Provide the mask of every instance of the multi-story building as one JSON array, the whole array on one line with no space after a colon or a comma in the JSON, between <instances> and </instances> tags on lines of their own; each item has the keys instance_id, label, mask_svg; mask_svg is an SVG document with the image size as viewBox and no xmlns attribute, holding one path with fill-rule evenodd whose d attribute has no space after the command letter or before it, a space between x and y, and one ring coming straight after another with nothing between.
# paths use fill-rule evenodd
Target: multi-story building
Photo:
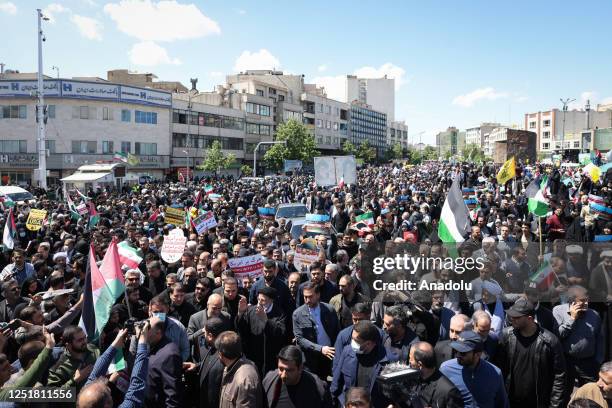
<instances>
[{"instance_id":1,"label":"multi-story building","mask_svg":"<svg viewBox=\"0 0 612 408\"><path fill-rule=\"evenodd\" d=\"M586 110L579 110L563 111L558 109L554 109L525 114L525 129L536 133L538 151L543 153L549 155L555 152L562 152L569 158L577 158L578 153L583 149L587 149L588 142L583 139L583 133L590 133L590 129L605 128L612 127L612 110L591 110L587 103Z\"/></svg>"},{"instance_id":2,"label":"multi-story building","mask_svg":"<svg viewBox=\"0 0 612 408\"><path fill-rule=\"evenodd\" d=\"M387 118L385 113L375 110L368 105L357 102L353 102L350 106L349 123L349 139L356 147L367 140L371 146L376 149L378 158L382 158L387 148L386 142L387 128Z\"/></svg>"},{"instance_id":3,"label":"multi-story building","mask_svg":"<svg viewBox=\"0 0 612 408\"><path fill-rule=\"evenodd\" d=\"M436 144L438 151L438 157L444 157L448 154L455 156L454 155L460 154L465 146L466 136L466 132L460 131L454 127L450 127L445 131L439 132L436 136Z\"/></svg>"},{"instance_id":4,"label":"multi-story building","mask_svg":"<svg viewBox=\"0 0 612 408\"><path fill-rule=\"evenodd\" d=\"M399 143L402 148L408 148L408 125L403 121L399 122L390 122L388 126L387 137L387 144L388 148L392 148L395 144Z\"/></svg>"},{"instance_id":5,"label":"multi-story building","mask_svg":"<svg viewBox=\"0 0 612 408\"><path fill-rule=\"evenodd\" d=\"M509 128L507 127L499 127L492 130L489 136L489 145L488 150L495 163L502 163L514 156L518 160L520 160L525 163L534 163L536 159L536 133L529 131Z\"/></svg>"},{"instance_id":6,"label":"multi-story building","mask_svg":"<svg viewBox=\"0 0 612 408\"><path fill-rule=\"evenodd\" d=\"M301 98L304 111L304 117L303 121L314 136L317 147L323 154L337 154L341 152L342 145L348 139L349 108L348 104L328 98L322 88L316 88L316 86L307 84Z\"/></svg>"},{"instance_id":7,"label":"multi-story building","mask_svg":"<svg viewBox=\"0 0 612 408\"><path fill-rule=\"evenodd\" d=\"M484 148L485 136L486 134L490 133L493 129L502 126L498 123L481 123L480 126L466 129L466 145L476 145L481 148Z\"/></svg>"},{"instance_id":8,"label":"multi-story building","mask_svg":"<svg viewBox=\"0 0 612 408\"><path fill-rule=\"evenodd\" d=\"M347 75L346 82L346 102L351 103L354 101L371 106L372 109L386 114L387 122L395 122L395 80L386 76L382 78L359 78L353 75Z\"/></svg>"},{"instance_id":9,"label":"multi-story building","mask_svg":"<svg viewBox=\"0 0 612 408\"><path fill-rule=\"evenodd\" d=\"M112 161L114 152L125 152L138 156L140 163L135 166L129 166L125 180L134 179L145 174L160 178L169 167L170 157L170 125L172 106L172 94L168 92L112 83L99 78L91 81L68 79L52 79L44 77L44 90L47 120L46 127L47 163L50 184L54 184L61 178L71 174L81 165ZM11 74L11 79L0 80L0 176L9 183L31 183L33 170L38 167L36 100L37 82L32 79L36 74Z\"/></svg>"},{"instance_id":10,"label":"multi-story building","mask_svg":"<svg viewBox=\"0 0 612 408\"><path fill-rule=\"evenodd\" d=\"M110 82L119 84L150 88L163 90L171 92L187 92L188 90L184 85L177 81L155 81L158 77L152 73L143 73L131 72L125 69L119 69L117 70L111 70L107 71L107 80Z\"/></svg>"}]
</instances>

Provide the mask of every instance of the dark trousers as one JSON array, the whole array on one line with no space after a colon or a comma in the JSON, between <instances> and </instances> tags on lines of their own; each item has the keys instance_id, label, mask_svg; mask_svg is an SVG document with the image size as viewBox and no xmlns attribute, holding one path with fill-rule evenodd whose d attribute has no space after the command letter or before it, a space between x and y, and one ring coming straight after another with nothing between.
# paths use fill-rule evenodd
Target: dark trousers
<instances>
[{"instance_id":1,"label":"dark trousers","mask_svg":"<svg viewBox=\"0 0 612 408\"><path fill-rule=\"evenodd\" d=\"M567 368L566 375L567 380L566 384L563 407L568 404L577 382L578 387L590 382L596 382L598 379L599 364L594 358L582 359L573 358L566 355L566 364Z\"/></svg>"},{"instance_id":2,"label":"dark trousers","mask_svg":"<svg viewBox=\"0 0 612 408\"><path fill-rule=\"evenodd\" d=\"M324 381L326 381L328 376L332 375L331 369L332 365L332 361L319 352L313 351L309 351L306 355L306 362L305 364L309 371L317 376Z\"/></svg>"}]
</instances>

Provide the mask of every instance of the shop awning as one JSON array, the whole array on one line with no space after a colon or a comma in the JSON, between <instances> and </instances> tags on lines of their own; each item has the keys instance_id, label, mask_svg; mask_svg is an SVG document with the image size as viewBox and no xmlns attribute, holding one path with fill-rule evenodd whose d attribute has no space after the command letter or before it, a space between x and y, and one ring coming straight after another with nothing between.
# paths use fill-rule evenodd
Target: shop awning
<instances>
[{"instance_id":1,"label":"shop awning","mask_svg":"<svg viewBox=\"0 0 612 408\"><path fill-rule=\"evenodd\" d=\"M98 180L107 176L112 173L76 173L61 179L61 181L66 182L92 182Z\"/></svg>"}]
</instances>

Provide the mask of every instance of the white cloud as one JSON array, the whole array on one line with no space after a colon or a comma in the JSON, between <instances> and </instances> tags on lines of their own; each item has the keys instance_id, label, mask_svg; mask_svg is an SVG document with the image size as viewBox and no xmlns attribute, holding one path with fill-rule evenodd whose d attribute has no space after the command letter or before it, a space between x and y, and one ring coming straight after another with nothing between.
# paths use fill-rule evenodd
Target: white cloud
<instances>
[{"instance_id":1,"label":"white cloud","mask_svg":"<svg viewBox=\"0 0 612 408\"><path fill-rule=\"evenodd\" d=\"M66 13L70 13L70 9L67 8L57 3L52 3L42 10L43 15L49 19L49 23L55 24L56 20L56 14Z\"/></svg>"},{"instance_id":2,"label":"white cloud","mask_svg":"<svg viewBox=\"0 0 612 408\"><path fill-rule=\"evenodd\" d=\"M529 98L528 96L518 96L515 98L515 102L520 103L525 102L530 99Z\"/></svg>"},{"instance_id":3,"label":"white cloud","mask_svg":"<svg viewBox=\"0 0 612 408\"><path fill-rule=\"evenodd\" d=\"M346 75L338 75L336 76L327 76L317 77L313 78L313 82L318 86L322 86L324 87L328 97L329 98L345 102L346 100Z\"/></svg>"},{"instance_id":4,"label":"white cloud","mask_svg":"<svg viewBox=\"0 0 612 408\"><path fill-rule=\"evenodd\" d=\"M220 34L221 30L217 22L204 15L195 4L180 4L176 1L165 1L153 2L149 0L122 0L118 3L109 3L104 6L104 10L116 24L118 29L128 35L143 41L170 41L197 38L213 34Z\"/></svg>"},{"instance_id":5,"label":"white cloud","mask_svg":"<svg viewBox=\"0 0 612 408\"><path fill-rule=\"evenodd\" d=\"M498 92L492 87L487 87L485 88L479 88L469 93L455 97L452 102L452 104L467 108L473 106L477 102L481 100L490 100L490 101L508 97L508 94L503 92Z\"/></svg>"},{"instance_id":6,"label":"white cloud","mask_svg":"<svg viewBox=\"0 0 612 408\"><path fill-rule=\"evenodd\" d=\"M323 72L327 71L328 67L327 64L322 64L317 67L317 71L319 72Z\"/></svg>"},{"instance_id":7,"label":"white cloud","mask_svg":"<svg viewBox=\"0 0 612 408\"><path fill-rule=\"evenodd\" d=\"M146 66L153 66L165 64L180 65L181 61L176 58L170 58L166 50L162 47L151 41L136 43L128 53L131 63L135 65Z\"/></svg>"},{"instance_id":8,"label":"white cloud","mask_svg":"<svg viewBox=\"0 0 612 408\"><path fill-rule=\"evenodd\" d=\"M242 15L246 15L247 13L248 12L244 9L234 9L237 14Z\"/></svg>"},{"instance_id":9,"label":"white cloud","mask_svg":"<svg viewBox=\"0 0 612 408\"><path fill-rule=\"evenodd\" d=\"M15 15L17 12L17 8L15 4L11 2L2 2L4 3L0 3L0 12L4 12L11 15Z\"/></svg>"},{"instance_id":10,"label":"white cloud","mask_svg":"<svg viewBox=\"0 0 612 408\"><path fill-rule=\"evenodd\" d=\"M405 78L406 71L402 68L389 62L382 65L378 68L367 66L362 67L354 71L354 75L355 75L361 78L381 78L385 76L385 75L389 78L395 79L395 89L397 90L408 81Z\"/></svg>"},{"instance_id":11,"label":"white cloud","mask_svg":"<svg viewBox=\"0 0 612 408\"><path fill-rule=\"evenodd\" d=\"M102 36L101 32L103 26L99 21L92 18L79 15L75 14L71 17L71 20L78 28L82 36L88 39L102 41Z\"/></svg>"},{"instance_id":12,"label":"white cloud","mask_svg":"<svg viewBox=\"0 0 612 408\"><path fill-rule=\"evenodd\" d=\"M277 69L281 67L280 61L266 49L261 49L256 52L251 52L247 50L243 51L241 55L236 59L234 67L234 72L242 72L248 70L256 70Z\"/></svg>"}]
</instances>

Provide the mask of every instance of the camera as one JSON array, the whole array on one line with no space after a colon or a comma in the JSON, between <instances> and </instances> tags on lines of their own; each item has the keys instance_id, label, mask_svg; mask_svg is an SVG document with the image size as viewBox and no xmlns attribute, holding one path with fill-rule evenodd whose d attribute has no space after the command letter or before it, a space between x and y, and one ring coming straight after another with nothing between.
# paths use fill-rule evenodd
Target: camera
<instances>
[{"instance_id":1,"label":"camera","mask_svg":"<svg viewBox=\"0 0 612 408\"><path fill-rule=\"evenodd\" d=\"M407 365L400 363L393 363L386 366L377 378L377 382L384 396L391 400L396 402L397 406L404 408L423 408L425 407L418 394L418 387L420 380L420 371L416 369L411 368Z\"/></svg>"},{"instance_id":2,"label":"camera","mask_svg":"<svg viewBox=\"0 0 612 408\"><path fill-rule=\"evenodd\" d=\"M125 327L128 331L128 335L135 335L136 333L136 327L140 328L141 330L147 323L147 321L137 321L133 318L129 318L126 322Z\"/></svg>"}]
</instances>

